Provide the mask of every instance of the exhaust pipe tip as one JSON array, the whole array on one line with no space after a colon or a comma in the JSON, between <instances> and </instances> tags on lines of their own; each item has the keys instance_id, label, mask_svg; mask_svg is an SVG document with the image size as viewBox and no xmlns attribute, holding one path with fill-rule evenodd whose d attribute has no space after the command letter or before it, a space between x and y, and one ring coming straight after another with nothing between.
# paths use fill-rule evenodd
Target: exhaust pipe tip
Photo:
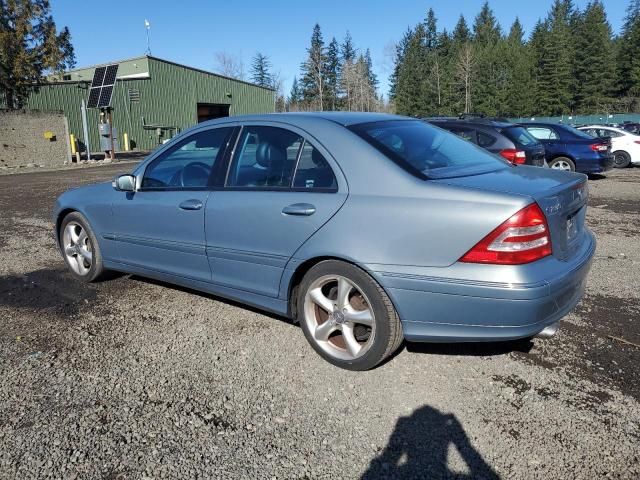
<instances>
[{"instance_id":1,"label":"exhaust pipe tip","mask_svg":"<svg viewBox=\"0 0 640 480\"><path fill-rule=\"evenodd\" d=\"M536 333L535 338L539 338L546 339L553 337L557 332L559 328L560 322L556 322L550 325L549 325L537 334Z\"/></svg>"}]
</instances>

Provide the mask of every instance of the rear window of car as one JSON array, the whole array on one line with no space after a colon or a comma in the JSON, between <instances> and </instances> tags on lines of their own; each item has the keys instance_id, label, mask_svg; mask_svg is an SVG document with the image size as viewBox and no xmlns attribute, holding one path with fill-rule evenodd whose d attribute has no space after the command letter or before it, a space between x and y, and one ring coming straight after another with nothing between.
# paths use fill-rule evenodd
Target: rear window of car
<instances>
[{"instance_id":1,"label":"rear window of car","mask_svg":"<svg viewBox=\"0 0 640 480\"><path fill-rule=\"evenodd\" d=\"M392 120L390 121L374 122L349 126L351 130L384 154L407 170L422 178L445 178L509 168L507 162L479 147L449 132L417 120Z\"/></svg>"},{"instance_id":2,"label":"rear window of car","mask_svg":"<svg viewBox=\"0 0 640 480\"><path fill-rule=\"evenodd\" d=\"M537 139L532 135L524 128L519 126L512 127L506 128L502 131L503 134L517 145L522 146L530 146L539 143Z\"/></svg>"},{"instance_id":3,"label":"rear window of car","mask_svg":"<svg viewBox=\"0 0 640 480\"><path fill-rule=\"evenodd\" d=\"M566 125L559 125L556 127L567 132L577 137L590 140L594 137L582 131L570 126Z\"/></svg>"}]
</instances>

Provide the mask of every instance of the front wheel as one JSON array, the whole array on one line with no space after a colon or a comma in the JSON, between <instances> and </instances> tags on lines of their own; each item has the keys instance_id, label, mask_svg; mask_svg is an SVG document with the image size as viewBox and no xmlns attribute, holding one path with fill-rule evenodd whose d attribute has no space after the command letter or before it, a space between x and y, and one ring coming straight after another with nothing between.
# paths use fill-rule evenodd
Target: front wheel
<instances>
[{"instance_id":1,"label":"front wheel","mask_svg":"<svg viewBox=\"0 0 640 480\"><path fill-rule=\"evenodd\" d=\"M75 278L84 282L91 282L97 280L103 272L102 258L98 242L86 218L78 212L72 212L65 217L61 224L59 232L59 245L66 263L70 271Z\"/></svg>"},{"instance_id":2,"label":"front wheel","mask_svg":"<svg viewBox=\"0 0 640 480\"><path fill-rule=\"evenodd\" d=\"M566 171L575 171L575 166L574 162L570 159L565 157L558 157L549 162L549 168Z\"/></svg>"},{"instance_id":3,"label":"front wheel","mask_svg":"<svg viewBox=\"0 0 640 480\"><path fill-rule=\"evenodd\" d=\"M310 269L305 276L300 286L297 307L298 317L306 338L319 355L334 365L349 370L367 370L373 368L394 352L401 344L403 337L400 320L390 300L382 288L367 273L352 265L341 261L327 260L319 263Z\"/></svg>"},{"instance_id":4,"label":"front wheel","mask_svg":"<svg viewBox=\"0 0 640 480\"><path fill-rule=\"evenodd\" d=\"M614 163L613 167L618 168L626 168L630 165L631 161L631 157L627 152L623 151L613 151Z\"/></svg>"}]
</instances>

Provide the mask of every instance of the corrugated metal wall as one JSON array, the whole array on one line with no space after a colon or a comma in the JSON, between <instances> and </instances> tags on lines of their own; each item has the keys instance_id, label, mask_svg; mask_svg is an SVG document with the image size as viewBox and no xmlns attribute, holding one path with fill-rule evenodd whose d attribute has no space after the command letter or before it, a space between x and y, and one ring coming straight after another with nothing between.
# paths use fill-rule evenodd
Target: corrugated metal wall
<instances>
[{"instance_id":1,"label":"corrugated metal wall","mask_svg":"<svg viewBox=\"0 0 640 480\"><path fill-rule=\"evenodd\" d=\"M273 91L230 79L187 68L149 57L149 79L117 80L112 101L114 126L118 129L120 138L125 131L135 144L137 149L152 149L157 146L158 138L154 130L143 130L142 116L147 124L173 126L184 129L197 123L197 103L230 104L230 115L274 112L274 95ZM28 100L28 108L44 110L62 110L68 117L70 132L83 141L80 107L82 99L87 99L88 89L76 82L41 86ZM97 152L99 143L97 124L99 120L99 110L91 109L88 116L90 141L92 150ZM128 89L138 90L140 102L129 102Z\"/></svg>"}]
</instances>

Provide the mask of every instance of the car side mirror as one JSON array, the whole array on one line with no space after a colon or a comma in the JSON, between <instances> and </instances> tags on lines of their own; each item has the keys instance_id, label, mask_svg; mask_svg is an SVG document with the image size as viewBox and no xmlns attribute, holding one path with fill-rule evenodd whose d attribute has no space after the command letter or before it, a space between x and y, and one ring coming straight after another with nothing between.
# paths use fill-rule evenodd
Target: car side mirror
<instances>
[{"instance_id":1,"label":"car side mirror","mask_svg":"<svg viewBox=\"0 0 640 480\"><path fill-rule=\"evenodd\" d=\"M134 192L136 189L136 176L129 174L125 174L117 177L113 180L112 185L115 190L119 191L130 192Z\"/></svg>"}]
</instances>

